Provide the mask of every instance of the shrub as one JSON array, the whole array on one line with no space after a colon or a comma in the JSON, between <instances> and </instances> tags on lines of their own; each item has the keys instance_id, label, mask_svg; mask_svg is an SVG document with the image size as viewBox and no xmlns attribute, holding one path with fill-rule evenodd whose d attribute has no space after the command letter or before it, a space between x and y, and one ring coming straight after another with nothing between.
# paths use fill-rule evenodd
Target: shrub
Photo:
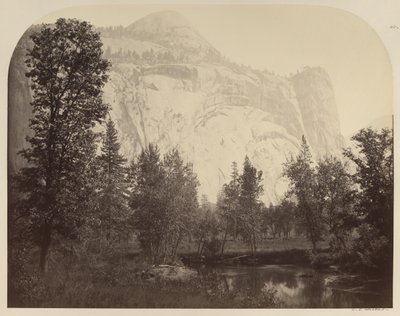
<instances>
[{"instance_id":1,"label":"shrub","mask_svg":"<svg viewBox=\"0 0 400 316\"><path fill-rule=\"evenodd\" d=\"M364 223L358 227L358 231L359 237L355 240L352 251L357 254L358 259L359 257L360 264L368 268L377 269L383 269L387 267L390 262L391 258L391 244L388 239L384 236L380 234L378 230L370 225Z\"/></svg>"},{"instance_id":2,"label":"shrub","mask_svg":"<svg viewBox=\"0 0 400 316\"><path fill-rule=\"evenodd\" d=\"M206 254L211 255L215 255L219 254L221 247L222 243L221 240L218 239L214 237L209 241L206 242L204 247Z\"/></svg>"}]
</instances>

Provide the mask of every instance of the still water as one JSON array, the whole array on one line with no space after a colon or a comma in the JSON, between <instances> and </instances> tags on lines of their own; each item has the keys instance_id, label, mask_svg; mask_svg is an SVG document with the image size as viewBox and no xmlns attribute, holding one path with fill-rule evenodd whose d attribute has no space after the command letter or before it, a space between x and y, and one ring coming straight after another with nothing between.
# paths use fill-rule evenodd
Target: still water
<instances>
[{"instance_id":1,"label":"still water","mask_svg":"<svg viewBox=\"0 0 400 316\"><path fill-rule=\"evenodd\" d=\"M253 294L256 295L260 294L261 290L265 285L272 286L276 289L276 296L284 303L283 307L296 308L332 308L336 307L347 308L365 308L390 307L391 303L390 285L379 279L369 278L359 276L340 273L333 270L315 270L309 267L293 265L231 266L212 266L204 265L202 266L197 266L198 273L203 277L211 274L217 275L228 291L232 291L245 288Z\"/></svg>"}]
</instances>

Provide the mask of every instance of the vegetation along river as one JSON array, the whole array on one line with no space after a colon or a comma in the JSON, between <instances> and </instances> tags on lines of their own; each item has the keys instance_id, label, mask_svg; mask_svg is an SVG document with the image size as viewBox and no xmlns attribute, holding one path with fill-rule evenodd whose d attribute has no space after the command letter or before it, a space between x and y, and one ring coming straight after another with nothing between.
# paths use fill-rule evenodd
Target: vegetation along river
<instances>
[{"instance_id":1,"label":"vegetation along river","mask_svg":"<svg viewBox=\"0 0 400 316\"><path fill-rule=\"evenodd\" d=\"M245 289L255 296L259 295L264 288L274 289L275 296L281 303L283 307L302 308L306 307L323 308L331 308L335 307L350 308L387 307L391 306L390 297L390 284L379 278L365 277L358 275L340 273L334 269L317 270L310 267L299 265L259 265L255 266L237 265L226 265L192 264L191 267L197 270L201 278L213 278L218 284L222 291L231 292Z\"/></svg>"}]
</instances>

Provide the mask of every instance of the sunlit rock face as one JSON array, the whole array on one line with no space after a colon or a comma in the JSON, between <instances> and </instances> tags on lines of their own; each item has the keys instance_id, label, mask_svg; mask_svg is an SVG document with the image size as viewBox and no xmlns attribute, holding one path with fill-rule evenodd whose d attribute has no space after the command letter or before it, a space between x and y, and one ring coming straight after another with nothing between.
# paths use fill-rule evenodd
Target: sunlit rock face
<instances>
[{"instance_id":1,"label":"sunlit rock face","mask_svg":"<svg viewBox=\"0 0 400 316\"><path fill-rule=\"evenodd\" d=\"M111 105L111 115L119 130L123 153L131 160L149 143L157 143L162 154L173 148L179 148L185 161L192 162L201 185L198 193L207 195L213 202L223 184L229 181L232 161L236 161L240 168L246 154L258 170L262 170L264 175L264 202L276 203L287 189L287 184L282 175L282 164L292 155L297 154L302 135L306 136L315 158L328 154L339 155L343 144L333 90L329 77L322 68L307 68L289 78L236 65L228 61L214 48L179 14L168 11L152 14L139 20L125 28L111 30L101 29L106 57L110 58L113 64L109 81L104 89L104 100ZM30 114L30 95L26 78L22 75L25 71L23 62L16 62L11 66L9 107L10 111L10 160L15 171L22 165L21 159L16 160L16 151L26 146L23 134L27 133L27 120ZM19 56L24 47L16 48L15 56Z\"/></svg>"},{"instance_id":2,"label":"sunlit rock face","mask_svg":"<svg viewBox=\"0 0 400 316\"><path fill-rule=\"evenodd\" d=\"M334 154L339 154L344 143L344 139L341 135L339 119L335 100L334 93L330 79L327 73L321 68L307 68L295 75L290 79L296 93L298 103L301 110L303 123L305 128L305 134L316 155L319 156Z\"/></svg>"}]
</instances>

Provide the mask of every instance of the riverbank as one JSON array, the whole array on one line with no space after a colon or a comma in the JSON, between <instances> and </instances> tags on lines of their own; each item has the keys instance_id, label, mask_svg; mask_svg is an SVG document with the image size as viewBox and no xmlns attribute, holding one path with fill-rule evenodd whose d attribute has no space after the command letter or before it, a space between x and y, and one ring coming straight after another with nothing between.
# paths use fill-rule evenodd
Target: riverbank
<instances>
[{"instance_id":1,"label":"riverbank","mask_svg":"<svg viewBox=\"0 0 400 316\"><path fill-rule=\"evenodd\" d=\"M268 287L256 295L248 288L239 288L232 291L225 287L220 276L213 273L205 275L199 274L197 270L181 265L153 265L146 263L144 258L139 255L129 258L122 258L120 254L115 254L112 258L101 256L88 260L63 263L59 262L56 267L52 266L48 274L43 276L32 265L32 270L21 276L20 283L17 288L11 288L7 307L52 308L195 308L272 308L281 307L279 301L275 299L275 289Z\"/></svg>"},{"instance_id":2,"label":"riverbank","mask_svg":"<svg viewBox=\"0 0 400 316\"><path fill-rule=\"evenodd\" d=\"M109 253L95 254L89 253L79 259L68 257L57 257L56 253L52 253L53 263L47 276L41 276L33 263L22 277L18 288L12 290L14 301L9 301L9 307L22 307L129 308L229 308L326 307L390 307L388 301L390 286L377 277L367 279L363 276L343 273L330 267L316 270L311 264L309 248L279 250L265 249L258 251L254 257L247 251L233 251L231 247L223 256L207 254L199 257L195 252L181 253L179 261L166 265L152 265L139 251L129 252L111 248ZM319 252L325 253L324 249Z\"/></svg>"},{"instance_id":3,"label":"riverbank","mask_svg":"<svg viewBox=\"0 0 400 316\"><path fill-rule=\"evenodd\" d=\"M231 252L220 255L205 255L201 256L192 253L186 254L182 254L181 257L182 262L189 265L198 263L211 264L236 264L249 265L272 264L311 264L309 253L309 251L305 249L291 249L289 250L282 250L260 251L255 254L254 255L248 252Z\"/></svg>"}]
</instances>

